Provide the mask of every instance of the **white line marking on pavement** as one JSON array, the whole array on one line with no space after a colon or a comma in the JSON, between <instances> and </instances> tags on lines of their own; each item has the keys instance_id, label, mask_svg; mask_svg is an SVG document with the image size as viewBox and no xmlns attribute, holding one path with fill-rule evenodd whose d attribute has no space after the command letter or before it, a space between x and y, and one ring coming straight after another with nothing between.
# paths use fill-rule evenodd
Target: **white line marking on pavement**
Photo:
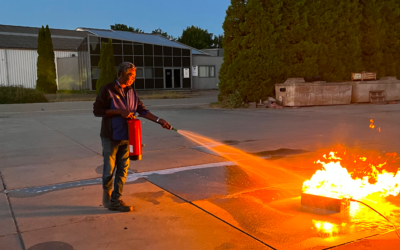
<instances>
[{"instance_id":1,"label":"white line marking on pavement","mask_svg":"<svg viewBox=\"0 0 400 250\"><path fill-rule=\"evenodd\" d=\"M190 170L209 168L236 165L235 163L230 161L213 163L198 165L183 167L161 170L151 171L147 172L137 173L128 174L126 182L132 182L137 180L140 178L146 178L151 175L154 174L164 175ZM71 182L55 184L38 187L34 187L21 189L8 190L4 190L5 193L17 192L21 192L34 194L51 191L74 187L91 185L98 184L102 182L102 178L95 178L93 179L83 180Z\"/></svg>"}]
</instances>

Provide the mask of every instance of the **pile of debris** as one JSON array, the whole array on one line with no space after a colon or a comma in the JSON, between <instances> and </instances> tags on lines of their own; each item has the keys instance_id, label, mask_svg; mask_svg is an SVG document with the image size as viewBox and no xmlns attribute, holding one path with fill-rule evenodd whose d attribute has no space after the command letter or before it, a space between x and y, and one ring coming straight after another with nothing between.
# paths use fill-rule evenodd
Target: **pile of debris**
<instances>
[{"instance_id":1,"label":"pile of debris","mask_svg":"<svg viewBox=\"0 0 400 250\"><path fill-rule=\"evenodd\" d=\"M280 105L281 103L274 98L272 97L268 97L268 99L264 101L260 100L260 102L250 102L249 104L249 108L268 108L277 109L281 109L284 107Z\"/></svg>"}]
</instances>

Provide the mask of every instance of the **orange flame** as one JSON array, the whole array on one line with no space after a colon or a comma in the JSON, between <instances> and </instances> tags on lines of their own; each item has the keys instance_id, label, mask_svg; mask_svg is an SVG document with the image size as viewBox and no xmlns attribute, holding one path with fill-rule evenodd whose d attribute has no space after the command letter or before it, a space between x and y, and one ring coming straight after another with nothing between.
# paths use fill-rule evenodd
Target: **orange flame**
<instances>
[{"instance_id":1,"label":"orange flame","mask_svg":"<svg viewBox=\"0 0 400 250\"><path fill-rule=\"evenodd\" d=\"M373 193L379 193L381 196L386 197L390 195L397 196L400 192L400 170L395 173L389 172L383 169L382 171L378 170L387 164L387 162L379 163L366 162L368 158L364 157L358 157L365 165L362 171L359 168L357 173L349 171L341 165L342 159L337 156L335 152L330 152L328 159L324 154L325 161L318 160L316 163L322 165L323 169L319 170L308 180L303 183L303 192L311 194L335 198L347 198L362 199ZM363 176L359 176L361 171ZM358 176L354 178L352 174Z\"/></svg>"}]
</instances>

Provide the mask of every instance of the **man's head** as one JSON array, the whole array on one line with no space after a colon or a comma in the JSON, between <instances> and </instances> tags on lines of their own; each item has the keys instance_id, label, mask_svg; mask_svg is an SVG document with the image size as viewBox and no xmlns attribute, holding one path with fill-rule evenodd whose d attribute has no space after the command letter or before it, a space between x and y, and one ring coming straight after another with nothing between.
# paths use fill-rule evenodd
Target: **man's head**
<instances>
[{"instance_id":1,"label":"man's head","mask_svg":"<svg viewBox=\"0 0 400 250\"><path fill-rule=\"evenodd\" d=\"M124 62L120 64L118 70L118 80L121 85L129 86L132 85L135 80L136 74L136 68L134 64L129 62Z\"/></svg>"}]
</instances>

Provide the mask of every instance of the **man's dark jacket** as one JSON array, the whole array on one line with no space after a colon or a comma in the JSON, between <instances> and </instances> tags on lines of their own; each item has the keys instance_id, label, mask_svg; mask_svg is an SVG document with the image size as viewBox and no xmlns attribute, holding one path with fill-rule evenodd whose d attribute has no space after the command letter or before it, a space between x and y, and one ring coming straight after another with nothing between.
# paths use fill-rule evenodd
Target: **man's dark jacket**
<instances>
[{"instance_id":1,"label":"man's dark jacket","mask_svg":"<svg viewBox=\"0 0 400 250\"><path fill-rule=\"evenodd\" d=\"M103 86L101 88L93 105L93 112L96 117L102 117L101 133L100 134L101 137L115 140L128 140L128 136L127 119L120 116L106 116L106 110L110 109L112 110L119 109L128 110L134 114L137 112L142 116L146 115L148 111L138 97L137 93L132 87L126 87L124 90L119 87L116 80Z\"/></svg>"}]
</instances>

